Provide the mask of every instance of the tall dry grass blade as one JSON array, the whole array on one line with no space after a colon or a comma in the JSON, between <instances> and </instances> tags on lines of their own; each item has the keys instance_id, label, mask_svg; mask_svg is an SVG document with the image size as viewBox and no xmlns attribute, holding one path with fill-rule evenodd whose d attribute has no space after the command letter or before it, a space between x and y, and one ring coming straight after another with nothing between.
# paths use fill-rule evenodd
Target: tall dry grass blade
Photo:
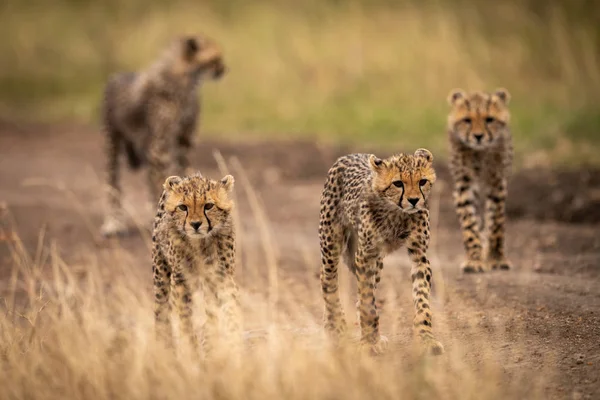
<instances>
[{"instance_id":1,"label":"tall dry grass blade","mask_svg":"<svg viewBox=\"0 0 600 400\"><path fill-rule=\"evenodd\" d=\"M266 262L266 266L268 273L268 313L270 321L276 321L278 313L279 289L277 257L275 245L271 235L269 223L260 200L257 194L247 176L244 168L236 157L232 157L231 163L246 192L249 204L253 214L257 227Z\"/></svg>"},{"instance_id":2,"label":"tall dry grass blade","mask_svg":"<svg viewBox=\"0 0 600 400\"><path fill-rule=\"evenodd\" d=\"M442 311L446 302L446 285L443 270L440 264L442 261L439 256L438 237L441 232L440 227L440 209L441 195L445 188L443 182L440 182L436 185L435 185L430 198L430 236L430 244L432 263L431 267L433 272L435 292L435 298L437 298L436 305L439 310Z\"/></svg>"},{"instance_id":3,"label":"tall dry grass blade","mask_svg":"<svg viewBox=\"0 0 600 400\"><path fill-rule=\"evenodd\" d=\"M18 288L19 276L23 267L23 262L27 261L23 259L26 254L17 254L18 252L23 253L24 249L19 246L20 240L14 231L15 221L6 204L2 204L0 211L1 222L0 229L0 234L8 249L12 263L8 284L4 293L4 287L0 293L4 296L4 301L6 308L6 315L10 314L14 322L16 302L15 301Z\"/></svg>"}]
</instances>

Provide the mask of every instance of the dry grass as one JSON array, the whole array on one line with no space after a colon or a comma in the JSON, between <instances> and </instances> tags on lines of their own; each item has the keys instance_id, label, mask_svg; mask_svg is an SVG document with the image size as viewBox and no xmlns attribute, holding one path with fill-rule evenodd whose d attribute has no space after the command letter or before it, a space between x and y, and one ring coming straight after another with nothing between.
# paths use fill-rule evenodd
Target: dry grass
<instances>
[{"instance_id":1,"label":"dry grass","mask_svg":"<svg viewBox=\"0 0 600 400\"><path fill-rule=\"evenodd\" d=\"M200 30L217 38L224 46L231 73L222 82L205 85L205 113L203 134L226 133L232 137L308 135L322 140L393 143L405 147L426 146L438 152L445 152L444 130L447 92L454 87L491 89L504 85L513 93L513 120L518 152L556 149L568 143L570 152L554 151L555 159L592 159L598 142L596 131L598 120L597 102L600 85L597 24L590 20L572 18L568 8L550 4L537 15L522 1L479 4L440 2L426 6L418 2L366 6L364 2L351 1L338 4L310 1L300 4L284 1L249 3L243 1L209 2L174 1L168 7L140 1L95 3L62 1L46 7L43 2L32 2L28 7L17 1L5 2L0 34L9 39L0 43L0 52L5 55L0 62L0 115L45 120L63 119L96 120L101 88L109 72L124 69L137 69L151 61L168 38L177 33ZM598 15L594 8L582 15Z\"/></svg>"},{"instance_id":2,"label":"dry grass","mask_svg":"<svg viewBox=\"0 0 600 400\"><path fill-rule=\"evenodd\" d=\"M298 265L294 276L284 274L275 256L278 251L271 239L272 228L252 187L243 174L243 167L233 160L231 171L238 179L238 198L244 193L253 210L255 232L240 237L240 253L244 253L242 288L247 344L244 354L230 354L222 347L213 360L202 362L184 348L175 353L165 350L154 338L150 271L136 271L125 252L117 246L107 254L91 254L82 264L66 265L57 246L41 232L37 251L28 253L12 230L10 212L5 207L0 222L1 246L9 246L12 270L0 289L0 397L6 399L160 399L164 398L201 399L303 399L424 398L457 399L542 398L541 390L552 371L523 371L508 382L503 370L526 345L512 342L511 350L502 354L494 351L487 333L478 326L479 312L473 312L467 304L458 307L468 316L457 323L444 313L445 294L440 300L434 293L435 328L447 348L447 354L434 358L421 355L408 337L412 315L410 293L397 284L385 285L387 319L383 329L392 339L390 354L375 358L361 354L355 348L333 349L320 329L321 301L311 265ZM221 156L216 156L221 169L230 171ZM342 288L347 294L351 285L343 279ZM443 281L443 272L436 268L437 279ZM351 310L352 299L347 299L346 310ZM354 313L348 312L350 322Z\"/></svg>"}]
</instances>

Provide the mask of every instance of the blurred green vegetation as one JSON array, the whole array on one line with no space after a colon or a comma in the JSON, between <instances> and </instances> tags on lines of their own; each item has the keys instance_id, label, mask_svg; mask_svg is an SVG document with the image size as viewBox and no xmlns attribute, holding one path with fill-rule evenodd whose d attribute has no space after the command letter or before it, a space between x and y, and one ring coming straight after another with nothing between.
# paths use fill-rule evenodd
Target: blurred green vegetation
<instances>
[{"instance_id":1,"label":"blurred green vegetation","mask_svg":"<svg viewBox=\"0 0 600 400\"><path fill-rule=\"evenodd\" d=\"M447 110L446 95L453 88L492 90L500 85L512 92L513 132L519 159L525 163L576 162L600 161L596 154L600 148L600 1L507 0L500 2L456 0L418 1L265 0L260 3L240 0L173 1L6 0L0 6L0 53L0 117L39 121L76 120L98 124L98 109L102 87L110 72L143 68L155 57L170 37L179 33L201 31L217 39L223 45L230 72L222 81L208 83L203 87L204 109L201 135L281 138L308 137L326 141L389 145L400 150L424 146L444 154L446 150L445 122Z\"/></svg>"}]
</instances>

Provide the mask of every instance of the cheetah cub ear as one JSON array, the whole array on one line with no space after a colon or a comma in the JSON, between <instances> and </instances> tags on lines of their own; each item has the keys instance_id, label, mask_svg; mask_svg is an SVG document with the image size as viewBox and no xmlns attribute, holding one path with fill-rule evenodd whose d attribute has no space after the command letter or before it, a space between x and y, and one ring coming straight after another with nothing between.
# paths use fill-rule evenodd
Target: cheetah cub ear
<instances>
[{"instance_id":1,"label":"cheetah cub ear","mask_svg":"<svg viewBox=\"0 0 600 400\"><path fill-rule=\"evenodd\" d=\"M420 148L415 151L414 156L418 158L422 158L426 160L426 161L430 163L433 161L433 157L432 153L428 150L424 148Z\"/></svg>"},{"instance_id":2,"label":"cheetah cub ear","mask_svg":"<svg viewBox=\"0 0 600 400\"><path fill-rule=\"evenodd\" d=\"M227 175L221 179L219 183L220 183L221 187L223 187L227 192L231 192L232 188L233 190L234 182L234 177L231 175Z\"/></svg>"},{"instance_id":3,"label":"cheetah cub ear","mask_svg":"<svg viewBox=\"0 0 600 400\"><path fill-rule=\"evenodd\" d=\"M497 88L493 94L493 98L494 97L500 100L504 105L508 105L510 101L511 97L510 93L506 89L502 88Z\"/></svg>"},{"instance_id":4,"label":"cheetah cub ear","mask_svg":"<svg viewBox=\"0 0 600 400\"><path fill-rule=\"evenodd\" d=\"M372 154L369 157L369 164L371 169L375 172L381 172L387 166L384 160L381 159Z\"/></svg>"},{"instance_id":5,"label":"cheetah cub ear","mask_svg":"<svg viewBox=\"0 0 600 400\"><path fill-rule=\"evenodd\" d=\"M463 102L466 101L466 97L467 97L466 93L461 89L453 89L449 94L447 100L449 105L454 106L460 99L462 103Z\"/></svg>"},{"instance_id":6,"label":"cheetah cub ear","mask_svg":"<svg viewBox=\"0 0 600 400\"><path fill-rule=\"evenodd\" d=\"M169 176L165 181L163 185L163 188L166 190L170 190L174 188L174 186L175 186L181 183L182 179L178 176Z\"/></svg>"}]
</instances>

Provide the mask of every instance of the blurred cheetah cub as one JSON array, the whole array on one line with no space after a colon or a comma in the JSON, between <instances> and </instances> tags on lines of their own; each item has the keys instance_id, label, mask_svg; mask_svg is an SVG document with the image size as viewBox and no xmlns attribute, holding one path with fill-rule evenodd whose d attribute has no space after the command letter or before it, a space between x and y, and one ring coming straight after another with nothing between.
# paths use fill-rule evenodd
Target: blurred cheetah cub
<instances>
[{"instance_id":1,"label":"blurred cheetah cub","mask_svg":"<svg viewBox=\"0 0 600 400\"><path fill-rule=\"evenodd\" d=\"M380 280L384 256L405 245L413 265L411 273L415 311L414 328L426 349L433 354L443 354L444 348L432 335L432 316L429 301L432 273L426 254L429 243L429 214L427 200L436 177L432 164L433 158L431 152L425 149L419 149L413 154L399 154L383 160L371 154L354 154L340 157L329 170L321 199L319 232L322 260L321 283L325 306L325 329L336 337L343 335L347 329L338 289L338 263L341 255L358 282L358 307L362 343L369 346L376 353L382 352L387 344L387 339L379 334L379 318L376 307L375 290Z\"/></svg>"},{"instance_id":2,"label":"blurred cheetah cub","mask_svg":"<svg viewBox=\"0 0 600 400\"><path fill-rule=\"evenodd\" d=\"M204 351L210 351L216 337L229 337L235 345L241 338L241 317L237 286L234 280L235 260L235 235L231 212L234 205L230 197L235 179L229 174L217 182L198 174L187 177L170 176L166 179L154 223L152 255L154 281L156 334L172 344L171 309L170 296L174 300L180 320L181 331L191 340L193 347L198 347L192 324L192 293L201 284L205 300L206 322L204 329Z\"/></svg>"},{"instance_id":3,"label":"blurred cheetah cub","mask_svg":"<svg viewBox=\"0 0 600 400\"><path fill-rule=\"evenodd\" d=\"M505 257L505 207L507 195L507 183L512 163L513 154L512 137L509 127L510 113L508 107L510 96L507 90L499 88L492 93L478 92L467 93L458 89L454 90L449 94L448 99L451 109L448 115L448 131L450 147L450 170L454 183L453 195L456 212L460 223L466 256L462 269L464 273L482 272L486 270L507 270L511 268L511 262ZM484 227L488 234L486 238L482 237ZM476 213L478 205L480 212Z\"/></svg>"},{"instance_id":4,"label":"blurred cheetah cub","mask_svg":"<svg viewBox=\"0 0 600 400\"><path fill-rule=\"evenodd\" d=\"M124 153L131 169L138 169L144 164L148 165L147 183L150 199L154 199L160 195L164 179L171 175L185 175L188 167L188 154L193 142L193 138L200 112L197 90L202 79L218 79L226 72L221 50L214 41L204 35L178 37L168 45L161 56L146 69L139 72L123 72L112 75L105 88L102 115L106 138L106 145L108 196L108 210L101 228L101 235L108 236L122 234L127 230L122 216L119 156Z\"/></svg>"}]
</instances>

